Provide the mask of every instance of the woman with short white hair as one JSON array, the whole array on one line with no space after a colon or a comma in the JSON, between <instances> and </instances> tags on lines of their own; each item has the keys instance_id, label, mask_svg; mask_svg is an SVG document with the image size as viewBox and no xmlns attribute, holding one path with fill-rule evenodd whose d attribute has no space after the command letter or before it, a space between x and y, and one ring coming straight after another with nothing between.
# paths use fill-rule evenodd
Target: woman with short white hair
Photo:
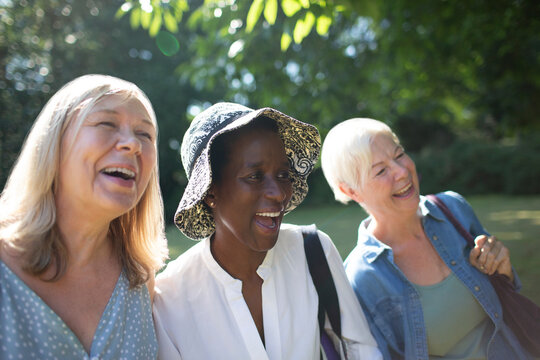
<instances>
[{"instance_id":1,"label":"woman with short white hair","mask_svg":"<svg viewBox=\"0 0 540 360\"><path fill-rule=\"evenodd\" d=\"M0 198L0 350L7 358L44 359L54 358L147 359L157 357L157 343L152 321L150 292L153 288L154 274L162 265L167 252L163 235L163 209L158 179L157 156L157 122L150 102L141 89L129 82L105 75L86 75L69 82L49 100L32 127Z\"/></svg>"},{"instance_id":2,"label":"woman with short white hair","mask_svg":"<svg viewBox=\"0 0 540 360\"><path fill-rule=\"evenodd\" d=\"M361 205L369 215L360 225L358 233L358 244L345 261L347 275L363 308L373 333L385 359L528 359L529 355L503 320L501 305L488 276L496 273L506 277L519 288L520 284L512 269L508 249L484 229L468 203L457 193L448 191L437 195L438 199L432 200L420 195L419 182L414 162L407 154L396 136L387 125L377 120L356 118L342 122L329 131L322 148L322 168L337 200L345 203L352 200ZM475 239L475 246L471 248L434 201L441 201Z\"/></svg>"}]
</instances>

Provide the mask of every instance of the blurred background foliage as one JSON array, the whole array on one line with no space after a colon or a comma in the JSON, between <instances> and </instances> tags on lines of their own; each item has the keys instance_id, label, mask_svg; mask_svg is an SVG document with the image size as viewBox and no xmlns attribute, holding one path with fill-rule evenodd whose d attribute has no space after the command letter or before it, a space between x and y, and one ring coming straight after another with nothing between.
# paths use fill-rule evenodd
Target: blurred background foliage
<instances>
[{"instance_id":1,"label":"blurred background foliage","mask_svg":"<svg viewBox=\"0 0 540 360\"><path fill-rule=\"evenodd\" d=\"M540 2L533 0L472 0L464 2L441 0L320 1L306 0L205 0L0 0L0 184L4 184L26 134L41 108L53 93L74 77L88 73L105 73L135 82L146 92L154 105L160 126L159 150L161 182L168 221L172 222L173 215L186 183L178 152L184 131L197 113L217 101L234 101L253 107L271 106L318 127L323 137L334 124L351 117L372 117L386 122L394 129L416 161L421 176L423 193L452 189L467 195L489 193L540 194ZM318 168L310 179L311 190L306 203L322 203L334 200Z\"/></svg>"}]
</instances>

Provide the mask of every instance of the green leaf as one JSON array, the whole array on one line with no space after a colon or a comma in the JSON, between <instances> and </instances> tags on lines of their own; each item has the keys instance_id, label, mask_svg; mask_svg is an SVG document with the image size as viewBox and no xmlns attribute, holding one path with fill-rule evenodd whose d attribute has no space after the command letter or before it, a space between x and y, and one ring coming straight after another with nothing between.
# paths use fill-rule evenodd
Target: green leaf
<instances>
[{"instance_id":1,"label":"green leaf","mask_svg":"<svg viewBox=\"0 0 540 360\"><path fill-rule=\"evenodd\" d=\"M125 11L121 8L120 8L116 11L115 15L115 19L119 19L123 17L126 13L126 11Z\"/></svg>"},{"instance_id":2,"label":"green leaf","mask_svg":"<svg viewBox=\"0 0 540 360\"><path fill-rule=\"evenodd\" d=\"M293 38L295 43L299 44L303 40L304 26L304 21L303 19L299 19L296 23L293 32Z\"/></svg>"},{"instance_id":3,"label":"green leaf","mask_svg":"<svg viewBox=\"0 0 540 360\"><path fill-rule=\"evenodd\" d=\"M116 11L115 16L115 18L118 19L122 18L123 16L133 8L133 4L130 2L126 2Z\"/></svg>"},{"instance_id":4,"label":"green leaf","mask_svg":"<svg viewBox=\"0 0 540 360\"><path fill-rule=\"evenodd\" d=\"M310 11L309 10L306 14L304 21L305 22L304 29L304 37L306 37L311 31L315 23L315 21L316 19L314 14Z\"/></svg>"},{"instance_id":5,"label":"green leaf","mask_svg":"<svg viewBox=\"0 0 540 360\"><path fill-rule=\"evenodd\" d=\"M204 17L202 7L199 7L193 11L187 20L187 22L188 28L193 29L200 23L202 22Z\"/></svg>"},{"instance_id":6,"label":"green leaf","mask_svg":"<svg viewBox=\"0 0 540 360\"><path fill-rule=\"evenodd\" d=\"M310 1L308 0L300 0L301 6L306 9L310 8Z\"/></svg>"},{"instance_id":7,"label":"green leaf","mask_svg":"<svg viewBox=\"0 0 540 360\"><path fill-rule=\"evenodd\" d=\"M303 39L310 33L313 26L315 22L315 15L311 12L307 12L304 18L297 21L293 32L293 36L294 42L298 44L302 42Z\"/></svg>"},{"instance_id":8,"label":"green leaf","mask_svg":"<svg viewBox=\"0 0 540 360\"><path fill-rule=\"evenodd\" d=\"M189 5L187 0L177 0L174 5L177 11L184 12L189 10Z\"/></svg>"},{"instance_id":9,"label":"green leaf","mask_svg":"<svg viewBox=\"0 0 540 360\"><path fill-rule=\"evenodd\" d=\"M180 23L183 17L184 12L188 11L189 10L189 6L186 0L179 0L175 2L173 6L175 11L174 12L177 23Z\"/></svg>"},{"instance_id":10,"label":"green leaf","mask_svg":"<svg viewBox=\"0 0 540 360\"><path fill-rule=\"evenodd\" d=\"M291 17L299 11L302 7L298 0L282 0L281 5L284 13L287 17Z\"/></svg>"},{"instance_id":11,"label":"green leaf","mask_svg":"<svg viewBox=\"0 0 540 360\"><path fill-rule=\"evenodd\" d=\"M133 30L139 27L140 23L141 10L140 8L136 8L131 11L130 20L130 24Z\"/></svg>"},{"instance_id":12,"label":"green leaf","mask_svg":"<svg viewBox=\"0 0 540 360\"><path fill-rule=\"evenodd\" d=\"M178 24L176 19L168 10L164 12L163 17L164 22L167 30L175 34L178 30Z\"/></svg>"},{"instance_id":13,"label":"green leaf","mask_svg":"<svg viewBox=\"0 0 540 360\"><path fill-rule=\"evenodd\" d=\"M142 26L144 29L148 29L150 25L150 23L152 19L152 12L141 11L140 22Z\"/></svg>"},{"instance_id":14,"label":"green leaf","mask_svg":"<svg viewBox=\"0 0 540 360\"><path fill-rule=\"evenodd\" d=\"M266 4L264 10L264 16L266 20L270 25L274 25L277 15L277 6L278 8L277 0L266 0Z\"/></svg>"},{"instance_id":15,"label":"green leaf","mask_svg":"<svg viewBox=\"0 0 540 360\"><path fill-rule=\"evenodd\" d=\"M319 35L324 35L328 33L329 28L332 23L332 18L329 17L325 15L322 15L317 18L316 30Z\"/></svg>"},{"instance_id":16,"label":"green leaf","mask_svg":"<svg viewBox=\"0 0 540 360\"><path fill-rule=\"evenodd\" d=\"M151 37L155 37L158 33L161 27L162 21L162 17L161 10L158 8L154 8L154 15L149 30L149 34Z\"/></svg>"},{"instance_id":17,"label":"green leaf","mask_svg":"<svg viewBox=\"0 0 540 360\"><path fill-rule=\"evenodd\" d=\"M292 41L292 40L291 36L287 33L283 33L281 37L281 51L284 52L287 50L290 45Z\"/></svg>"},{"instance_id":18,"label":"green leaf","mask_svg":"<svg viewBox=\"0 0 540 360\"><path fill-rule=\"evenodd\" d=\"M254 0L249 10L246 21L246 32L251 32L256 24L262 12L264 4L263 5L263 0Z\"/></svg>"}]
</instances>

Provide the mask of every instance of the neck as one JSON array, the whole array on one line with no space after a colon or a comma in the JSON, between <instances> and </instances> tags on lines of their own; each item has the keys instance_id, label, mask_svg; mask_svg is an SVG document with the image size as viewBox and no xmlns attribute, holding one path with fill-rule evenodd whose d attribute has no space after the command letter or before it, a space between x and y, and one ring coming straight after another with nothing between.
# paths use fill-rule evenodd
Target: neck
<instances>
[{"instance_id":1,"label":"neck","mask_svg":"<svg viewBox=\"0 0 540 360\"><path fill-rule=\"evenodd\" d=\"M368 226L368 230L378 239L395 250L405 243L412 239L422 239L424 235L424 231L421 219L421 217L418 212L407 216L402 215L391 218L372 215L372 220Z\"/></svg>"},{"instance_id":2,"label":"neck","mask_svg":"<svg viewBox=\"0 0 540 360\"><path fill-rule=\"evenodd\" d=\"M57 204L57 210L56 225L60 235L66 247L68 255L68 269L74 267L82 268L87 265L93 263L95 259L109 259L113 251L112 243L108 239L108 235L110 220L95 218L91 214L68 209Z\"/></svg>"},{"instance_id":3,"label":"neck","mask_svg":"<svg viewBox=\"0 0 540 360\"><path fill-rule=\"evenodd\" d=\"M260 252L254 251L244 246L233 246L237 241L227 241L214 234L211 240L210 249L214 258L222 268L235 278L243 281L247 281L258 275L256 271L263 262L267 252Z\"/></svg>"}]
</instances>

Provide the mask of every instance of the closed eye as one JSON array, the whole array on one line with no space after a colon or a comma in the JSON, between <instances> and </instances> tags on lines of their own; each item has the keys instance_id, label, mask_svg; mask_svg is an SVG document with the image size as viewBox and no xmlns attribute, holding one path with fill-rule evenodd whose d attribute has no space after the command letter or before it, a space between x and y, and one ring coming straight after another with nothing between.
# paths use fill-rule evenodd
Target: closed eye
<instances>
[{"instance_id":1,"label":"closed eye","mask_svg":"<svg viewBox=\"0 0 540 360\"><path fill-rule=\"evenodd\" d=\"M111 127L112 128L116 127L116 124L114 122L108 121L103 121L96 124L99 126Z\"/></svg>"},{"instance_id":2,"label":"closed eye","mask_svg":"<svg viewBox=\"0 0 540 360\"><path fill-rule=\"evenodd\" d=\"M383 168L378 172L377 171L376 176L380 176L380 175L384 174L384 173L386 169L387 168Z\"/></svg>"},{"instance_id":3,"label":"closed eye","mask_svg":"<svg viewBox=\"0 0 540 360\"><path fill-rule=\"evenodd\" d=\"M147 132L138 132L138 135L146 138L151 141L153 140L153 138L152 134L151 134Z\"/></svg>"},{"instance_id":4,"label":"closed eye","mask_svg":"<svg viewBox=\"0 0 540 360\"><path fill-rule=\"evenodd\" d=\"M248 180L252 180L253 181L262 179L263 176L261 172L256 172L251 174L246 177Z\"/></svg>"},{"instance_id":5,"label":"closed eye","mask_svg":"<svg viewBox=\"0 0 540 360\"><path fill-rule=\"evenodd\" d=\"M287 171L283 171L279 173L277 177L279 178L277 179L284 180L289 180L290 178L290 172L288 169Z\"/></svg>"}]
</instances>

